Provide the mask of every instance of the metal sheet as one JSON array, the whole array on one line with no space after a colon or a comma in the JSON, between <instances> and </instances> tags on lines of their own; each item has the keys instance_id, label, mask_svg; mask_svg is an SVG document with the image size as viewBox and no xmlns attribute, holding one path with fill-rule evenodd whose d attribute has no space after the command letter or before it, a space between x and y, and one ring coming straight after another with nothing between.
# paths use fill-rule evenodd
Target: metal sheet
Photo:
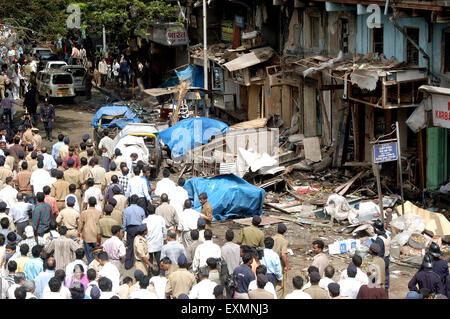
<instances>
[{"instance_id":1,"label":"metal sheet","mask_svg":"<svg viewBox=\"0 0 450 319\"><path fill-rule=\"evenodd\" d=\"M274 52L273 48L267 47L255 49L250 52L251 53L244 54L235 59L224 64L224 65L230 72L246 68L264 62L268 60L273 56Z\"/></svg>"}]
</instances>

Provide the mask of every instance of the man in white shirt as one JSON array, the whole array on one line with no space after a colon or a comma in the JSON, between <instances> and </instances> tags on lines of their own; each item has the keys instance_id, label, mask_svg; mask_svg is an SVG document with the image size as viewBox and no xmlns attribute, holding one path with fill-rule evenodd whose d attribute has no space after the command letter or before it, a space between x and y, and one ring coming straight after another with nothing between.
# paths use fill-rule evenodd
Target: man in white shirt
<instances>
[{"instance_id":1,"label":"man in white shirt","mask_svg":"<svg viewBox=\"0 0 450 319\"><path fill-rule=\"evenodd\" d=\"M150 278L149 276L145 276L140 280L139 285L140 289L134 291L129 295L128 299L158 299L158 296L154 293L147 290L148 285L149 287Z\"/></svg>"},{"instance_id":2,"label":"man in white shirt","mask_svg":"<svg viewBox=\"0 0 450 319\"><path fill-rule=\"evenodd\" d=\"M167 194L169 195L169 200L171 205L175 208L178 215L183 211L184 203L188 198L188 193L183 187L185 183L185 179L181 177L178 181L178 185L171 194Z\"/></svg>"},{"instance_id":3,"label":"man in white shirt","mask_svg":"<svg viewBox=\"0 0 450 319\"><path fill-rule=\"evenodd\" d=\"M150 210L148 217L143 220L142 223L147 225L147 233L146 237L149 254L149 260L152 264L154 258L159 266L160 260L161 252L164 242L167 238L167 232L165 224L164 218L160 216L155 214L154 210Z\"/></svg>"},{"instance_id":4,"label":"man in white shirt","mask_svg":"<svg viewBox=\"0 0 450 319\"><path fill-rule=\"evenodd\" d=\"M43 187L46 186L51 186L55 181L56 183L56 178L52 178L47 170L43 169L43 165L44 166L42 161L38 161L37 166L38 168L34 171L33 171L30 179L30 183L33 187L33 191L35 196L36 196L38 192L43 192Z\"/></svg>"},{"instance_id":5,"label":"man in white shirt","mask_svg":"<svg viewBox=\"0 0 450 319\"><path fill-rule=\"evenodd\" d=\"M113 150L114 142L109 136L109 131L104 129L103 133L103 137L100 141L98 147L99 150L102 151L102 167L106 170L104 171L109 172L110 166L110 160L113 154Z\"/></svg>"},{"instance_id":6,"label":"man in white shirt","mask_svg":"<svg viewBox=\"0 0 450 319\"><path fill-rule=\"evenodd\" d=\"M165 289L167 284L168 280L164 275L160 269L159 262L158 260L158 263L150 268L152 275L150 282L154 287L157 295L159 299L166 299Z\"/></svg>"},{"instance_id":7,"label":"man in white shirt","mask_svg":"<svg viewBox=\"0 0 450 319\"><path fill-rule=\"evenodd\" d=\"M114 79L114 81L117 85L119 82L119 78L120 64L119 64L117 59L114 59L113 65L112 68Z\"/></svg>"},{"instance_id":8,"label":"man in white shirt","mask_svg":"<svg viewBox=\"0 0 450 319\"><path fill-rule=\"evenodd\" d=\"M179 218L178 230L182 233L182 242L185 247L189 246L193 242L190 236L190 231L196 229L197 229L197 224L198 220L202 215L197 211L191 208L192 204L188 198L184 204L184 210L180 213Z\"/></svg>"},{"instance_id":9,"label":"man in white shirt","mask_svg":"<svg viewBox=\"0 0 450 319\"><path fill-rule=\"evenodd\" d=\"M52 169L56 169L57 168L57 164L55 160L52 155L47 153L47 149L46 147L42 147L41 150L43 158L44 167L49 171Z\"/></svg>"},{"instance_id":10,"label":"man in white shirt","mask_svg":"<svg viewBox=\"0 0 450 319\"><path fill-rule=\"evenodd\" d=\"M214 282L208 279L209 273L208 268L206 267L201 267L198 272L198 277L199 275L200 280L197 284L193 286L189 294L189 299L215 299L213 292L217 284Z\"/></svg>"},{"instance_id":11,"label":"man in white shirt","mask_svg":"<svg viewBox=\"0 0 450 319\"><path fill-rule=\"evenodd\" d=\"M22 286L26 279L25 273L21 272L16 272L14 275L14 284L8 289L7 296L8 294L8 299L16 299L14 293L15 289Z\"/></svg>"},{"instance_id":12,"label":"man in white shirt","mask_svg":"<svg viewBox=\"0 0 450 319\"><path fill-rule=\"evenodd\" d=\"M145 180L139 176L140 172L140 168L136 166L133 169L134 176L129 180L127 189L125 195L129 199L132 195L136 195L140 198L145 197L149 203L150 201L151 203L151 198L149 193L148 190L147 184Z\"/></svg>"},{"instance_id":13,"label":"man in white shirt","mask_svg":"<svg viewBox=\"0 0 450 319\"><path fill-rule=\"evenodd\" d=\"M110 260L117 268L121 273L122 269L122 264L121 260L125 257L126 253L126 249L124 243L120 238L121 230L121 226L117 225L113 225L111 229L112 236L103 243L103 250L107 253Z\"/></svg>"},{"instance_id":14,"label":"man in white shirt","mask_svg":"<svg viewBox=\"0 0 450 319\"><path fill-rule=\"evenodd\" d=\"M302 291L303 283L303 278L300 276L295 276L293 279L293 285L295 289L290 293L286 295L285 299L312 299L312 297L308 294Z\"/></svg>"},{"instance_id":15,"label":"man in white shirt","mask_svg":"<svg viewBox=\"0 0 450 319\"><path fill-rule=\"evenodd\" d=\"M277 299L275 288L271 282L269 280L264 287L264 290L273 295L275 300L276 299ZM267 275L267 267L261 264L256 269L256 276L258 276L260 274ZM254 290L258 289L257 282L256 278L255 280L251 281L248 286L248 291Z\"/></svg>"},{"instance_id":16,"label":"man in white shirt","mask_svg":"<svg viewBox=\"0 0 450 319\"><path fill-rule=\"evenodd\" d=\"M339 282L340 290L340 296L352 298L350 299L356 299L356 297L358 293L361 286L361 283L355 278L357 273L357 269L355 265L351 262L347 269L347 278Z\"/></svg>"},{"instance_id":17,"label":"man in white shirt","mask_svg":"<svg viewBox=\"0 0 450 319\"><path fill-rule=\"evenodd\" d=\"M362 257L356 254L352 257L352 262L357 268L357 273L355 278L362 284L360 285L367 285L369 281L366 273L360 269L360 268L362 264ZM348 278L347 271L346 269L342 271L340 278L341 281L347 278Z\"/></svg>"},{"instance_id":18,"label":"man in white shirt","mask_svg":"<svg viewBox=\"0 0 450 319\"><path fill-rule=\"evenodd\" d=\"M51 288L47 291L44 291L42 298L43 299L68 299L61 295L62 282L61 284L61 282L58 278L54 277L49 280L48 287Z\"/></svg>"},{"instance_id":19,"label":"man in white shirt","mask_svg":"<svg viewBox=\"0 0 450 319\"><path fill-rule=\"evenodd\" d=\"M99 278L98 283L99 289L100 287L101 294L99 299L112 299L110 298L117 296L118 298L118 294L113 291L113 285L112 280L105 276Z\"/></svg>"},{"instance_id":20,"label":"man in white shirt","mask_svg":"<svg viewBox=\"0 0 450 319\"><path fill-rule=\"evenodd\" d=\"M175 264L176 264L180 255L186 255L186 252L185 247L176 240L176 232L173 230L169 230L167 234L167 244L163 245L161 252L160 258L169 257L174 265Z\"/></svg>"},{"instance_id":21,"label":"man in white shirt","mask_svg":"<svg viewBox=\"0 0 450 319\"><path fill-rule=\"evenodd\" d=\"M101 212L102 211L102 207L103 195L101 189L95 186L94 185L94 179L92 178L88 178L87 183L88 187L89 187L85 192L83 202L83 209L86 209L88 206L88 200L91 196L96 198L96 203L95 208Z\"/></svg>"},{"instance_id":22,"label":"man in white shirt","mask_svg":"<svg viewBox=\"0 0 450 319\"><path fill-rule=\"evenodd\" d=\"M176 189L176 185L173 181L169 179L170 175L170 172L166 167L163 171L163 177L158 183L157 181L156 187L154 192L156 196L160 196L164 193L168 194L169 198L171 198L173 193Z\"/></svg>"},{"instance_id":23,"label":"man in white shirt","mask_svg":"<svg viewBox=\"0 0 450 319\"><path fill-rule=\"evenodd\" d=\"M112 292L118 295L120 283L120 273L116 266L109 261L109 258L107 253L103 251L98 255L99 261L102 267L100 271L99 272L99 277L106 277L111 280L112 284Z\"/></svg>"},{"instance_id":24,"label":"man in white shirt","mask_svg":"<svg viewBox=\"0 0 450 319\"><path fill-rule=\"evenodd\" d=\"M64 270L60 269L59 269L55 271L54 278L56 278L60 283L59 290L57 291L52 290L52 288L50 284L50 281L44 289L42 293L43 298L42 299L70 299L71 295L69 288L65 287L65 283L66 275ZM52 297L56 297L56 298L48 297L49 298L44 298L49 292ZM56 289L56 282L53 282L53 289ZM57 298L57 296L58 293L62 298Z\"/></svg>"},{"instance_id":25,"label":"man in white shirt","mask_svg":"<svg viewBox=\"0 0 450 319\"><path fill-rule=\"evenodd\" d=\"M18 193L17 196L17 202L11 205L10 212L9 210L9 215L12 217L17 229L17 233L22 236L22 235L25 230L26 226L28 226L29 218L29 211L32 210L33 205L29 203L24 202L24 196L22 193Z\"/></svg>"},{"instance_id":26,"label":"man in white shirt","mask_svg":"<svg viewBox=\"0 0 450 319\"><path fill-rule=\"evenodd\" d=\"M101 86L104 87L106 83L107 76L108 70L108 66L106 62L105 58L101 58L103 59L99 62L98 69L98 70L101 76Z\"/></svg>"},{"instance_id":27,"label":"man in white shirt","mask_svg":"<svg viewBox=\"0 0 450 319\"><path fill-rule=\"evenodd\" d=\"M211 257L216 258L221 258L221 250L219 245L212 243L212 237L213 235L211 229L206 229L204 234L205 242L196 248L192 266L195 273L199 268L207 265L206 260Z\"/></svg>"},{"instance_id":28,"label":"man in white shirt","mask_svg":"<svg viewBox=\"0 0 450 319\"><path fill-rule=\"evenodd\" d=\"M335 273L335 270L333 266L329 264L325 269L324 273L324 277L321 278L319 282L319 287L328 291L328 286L330 283L334 283L334 281L332 279Z\"/></svg>"},{"instance_id":29,"label":"man in white shirt","mask_svg":"<svg viewBox=\"0 0 450 319\"><path fill-rule=\"evenodd\" d=\"M6 203L7 204L7 208L11 208L16 202L17 204L17 197L18 191L13 187L14 183L13 177L9 176L11 177L7 177L5 182L6 186L1 190L0 191L0 201L2 201Z\"/></svg>"}]
</instances>

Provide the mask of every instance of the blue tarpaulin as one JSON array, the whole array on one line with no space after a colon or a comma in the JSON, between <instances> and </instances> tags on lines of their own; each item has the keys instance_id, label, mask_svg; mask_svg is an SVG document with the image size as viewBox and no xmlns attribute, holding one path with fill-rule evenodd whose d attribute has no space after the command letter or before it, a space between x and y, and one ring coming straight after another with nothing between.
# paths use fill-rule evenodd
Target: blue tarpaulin
<instances>
[{"instance_id":1,"label":"blue tarpaulin","mask_svg":"<svg viewBox=\"0 0 450 319\"><path fill-rule=\"evenodd\" d=\"M98 127L100 118L105 118L102 121L101 128L109 128L118 127L121 129L129 123L140 123L140 120L130 108L126 106L104 106L99 108L92 119L91 126Z\"/></svg>"},{"instance_id":2,"label":"blue tarpaulin","mask_svg":"<svg viewBox=\"0 0 450 319\"><path fill-rule=\"evenodd\" d=\"M204 192L208 195L208 201L211 205L213 210L213 221L220 220L225 220L231 217L251 217L255 215L263 215L262 209L265 195L265 191L258 187L250 184L241 178L233 174L223 175L210 178L199 178L195 177L186 181L184 188L188 193L189 198L193 201L193 208L199 211L201 210L201 205L198 199L198 195Z\"/></svg>"},{"instance_id":3,"label":"blue tarpaulin","mask_svg":"<svg viewBox=\"0 0 450 319\"><path fill-rule=\"evenodd\" d=\"M171 150L172 154L172 158L176 158L184 154L193 148L207 143L210 137L227 132L229 129L228 125L220 121L208 118L188 118L180 121L173 126L160 132L159 135L161 139Z\"/></svg>"},{"instance_id":4,"label":"blue tarpaulin","mask_svg":"<svg viewBox=\"0 0 450 319\"><path fill-rule=\"evenodd\" d=\"M190 87L204 87L204 80L203 67L190 65L181 71L175 70L176 76L171 77L158 87L162 88L167 87L171 87L175 86L179 84L179 77L181 77L183 81L190 81Z\"/></svg>"}]
</instances>

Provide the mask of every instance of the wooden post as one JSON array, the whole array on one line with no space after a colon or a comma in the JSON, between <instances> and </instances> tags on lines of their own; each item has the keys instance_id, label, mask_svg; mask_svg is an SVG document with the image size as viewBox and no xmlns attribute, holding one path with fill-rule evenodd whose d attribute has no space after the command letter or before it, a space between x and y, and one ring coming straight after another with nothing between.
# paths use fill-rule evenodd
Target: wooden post
<instances>
[{"instance_id":1,"label":"wooden post","mask_svg":"<svg viewBox=\"0 0 450 319\"><path fill-rule=\"evenodd\" d=\"M424 149L423 134L423 130L422 130L418 132L418 142L419 162L419 174L420 188L423 190L425 187L425 178L424 153Z\"/></svg>"},{"instance_id":2,"label":"wooden post","mask_svg":"<svg viewBox=\"0 0 450 319\"><path fill-rule=\"evenodd\" d=\"M404 201L403 182L402 171L401 154L401 150L399 126L398 121L396 123L397 147L398 157L398 169L400 173L400 186L401 190L402 206L402 214L405 214L404 205Z\"/></svg>"},{"instance_id":3,"label":"wooden post","mask_svg":"<svg viewBox=\"0 0 450 319\"><path fill-rule=\"evenodd\" d=\"M379 206L381 214L381 220L384 224L384 215L382 199L382 194L381 181L379 167L377 163L374 163L374 154L373 147L371 144L372 150L372 167L374 174L376 178L377 184L377 189L379 201Z\"/></svg>"}]
</instances>

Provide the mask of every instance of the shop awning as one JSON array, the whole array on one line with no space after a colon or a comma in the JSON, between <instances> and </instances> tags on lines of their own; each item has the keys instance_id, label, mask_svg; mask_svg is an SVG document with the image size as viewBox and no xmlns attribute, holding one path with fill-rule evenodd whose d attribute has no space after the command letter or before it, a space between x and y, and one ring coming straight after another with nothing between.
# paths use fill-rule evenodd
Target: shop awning
<instances>
[{"instance_id":1,"label":"shop awning","mask_svg":"<svg viewBox=\"0 0 450 319\"><path fill-rule=\"evenodd\" d=\"M242 69L268 61L272 57L274 53L273 49L269 47L262 47L264 48L252 49L250 53L244 54L224 64L224 65L230 72Z\"/></svg>"},{"instance_id":2,"label":"shop awning","mask_svg":"<svg viewBox=\"0 0 450 319\"><path fill-rule=\"evenodd\" d=\"M155 97L158 97L164 95L176 93L178 91L177 87L169 87L165 88L153 88L144 90L145 93Z\"/></svg>"},{"instance_id":3,"label":"shop awning","mask_svg":"<svg viewBox=\"0 0 450 319\"><path fill-rule=\"evenodd\" d=\"M445 88L427 85L423 85L419 87L419 90L430 94L450 95L450 88Z\"/></svg>"}]
</instances>

